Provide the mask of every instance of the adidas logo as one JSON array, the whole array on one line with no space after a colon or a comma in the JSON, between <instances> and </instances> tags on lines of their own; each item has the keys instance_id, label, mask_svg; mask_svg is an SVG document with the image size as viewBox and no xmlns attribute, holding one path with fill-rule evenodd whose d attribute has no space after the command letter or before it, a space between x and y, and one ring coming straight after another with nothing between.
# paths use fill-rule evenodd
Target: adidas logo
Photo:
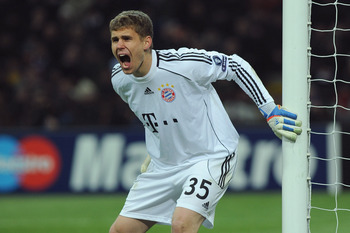
<instances>
[{"instance_id":1,"label":"adidas logo","mask_svg":"<svg viewBox=\"0 0 350 233\"><path fill-rule=\"evenodd\" d=\"M205 202L207 203L203 203L202 206L204 209L208 210L209 204L209 202Z\"/></svg>"},{"instance_id":2,"label":"adidas logo","mask_svg":"<svg viewBox=\"0 0 350 233\"><path fill-rule=\"evenodd\" d=\"M154 92L148 87L147 87L144 92L145 95L154 94Z\"/></svg>"}]
</instances>

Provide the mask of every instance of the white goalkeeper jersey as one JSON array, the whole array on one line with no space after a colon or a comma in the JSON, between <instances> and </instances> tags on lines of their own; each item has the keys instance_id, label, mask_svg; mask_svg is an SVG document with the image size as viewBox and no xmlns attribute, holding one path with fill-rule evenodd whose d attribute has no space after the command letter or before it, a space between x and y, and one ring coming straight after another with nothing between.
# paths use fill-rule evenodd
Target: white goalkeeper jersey
<instances>
[{"instance_id":1,"label":"white goalkeeper jersey","mask_svg":"<svg viewBox=\"0 0 350 233\"><path fill-rule=\"evenodd\" d=\"M203 50L183 48L177 50L152 50L152 67L146 76L140 77L124 74L119 64L115 65L112 71L112 84L114 89L129 106L143 124L145 128L145 137L147 150L155 165L165 169L183 164L196 162L204 159L226 157L234 152L237 147L239 136L224 108L220 99L212 83L218 80L235 81L250 97L259 108L274 101L250 65L237 55L228 56L218 52L210 52Z\"/></svg>"}]
</instances>

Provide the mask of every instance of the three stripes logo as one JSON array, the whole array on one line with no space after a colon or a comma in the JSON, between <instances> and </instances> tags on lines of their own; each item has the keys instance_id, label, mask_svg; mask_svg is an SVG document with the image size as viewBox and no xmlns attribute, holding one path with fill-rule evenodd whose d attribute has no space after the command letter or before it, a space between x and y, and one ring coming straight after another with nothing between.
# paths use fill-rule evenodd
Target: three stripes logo
<instances>
[{"instance_id":1,"label":"three stripes logo","mask_svg":"<svg viewBox=\"0 0 350 233\"><path fill-rule=\"evenodd\" d=\"M203 203L202 206L205 210L208 210L209 206L209 202L205 202L207 203Z\"/></svg>"},{"instance_id":2,"label":"three stripes logo","mask_svg":"<svg viewBox=\"0 0 350 233\"><path fill-rule=\"evenodd\" d=\"M147 87L144 92L145 96L146 95L154 94L154 92L148 87Z\"/></svg>"}]
</instances>

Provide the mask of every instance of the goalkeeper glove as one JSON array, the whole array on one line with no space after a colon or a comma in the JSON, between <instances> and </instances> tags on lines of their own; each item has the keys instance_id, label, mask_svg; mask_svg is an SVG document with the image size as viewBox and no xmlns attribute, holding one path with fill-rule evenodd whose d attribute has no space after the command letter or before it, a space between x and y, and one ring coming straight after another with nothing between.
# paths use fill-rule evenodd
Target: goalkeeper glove
<instances>
[{"instance_id":1,"label":"goalkeeper glove","mask_svg":"<svg viewBox=\"0 0 350 233\"><path fill-rule=\"evenodd\" d=\"M261 110L269 125L272 129L276 136L282 139L282 135L283 136L292 141L295 142L298 135L300 135L302 131L301 127L302 123L300 120L296 120L298 115L291 112L290 112L285 108L279 105L276 105L276 106L268 116L264 111Z\"/></svg>"},{"instance_id":2,"label":"goalkeeper glove","mask_svg":"<svg viewBox=\"0 0 350 233\"><path fill-rule=\"evenodd\" d=\"M148 154L146 158L144 161L141 166L141 170L140 168L141 173L142 173L146 172L149 165L151 161L151 158Z\"/></svg>"}]
</instances>

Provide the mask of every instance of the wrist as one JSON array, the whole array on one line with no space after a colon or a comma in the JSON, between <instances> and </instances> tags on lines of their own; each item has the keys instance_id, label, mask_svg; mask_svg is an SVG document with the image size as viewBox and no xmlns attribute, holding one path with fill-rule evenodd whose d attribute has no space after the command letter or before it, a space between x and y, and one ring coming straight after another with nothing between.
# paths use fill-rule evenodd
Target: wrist
<instances>
[{"instance_id":1,"label":"wrist","mask_svg":"<svg viewBox=\"0 0 350 233\"><path fill-rule=\"evenodd\" d=\"M270 102L259 107L259 109L263 116L267 119L268 117L275 108L276 106L276 105L273 101L271 102Z\"/></svg>"}]
</instances>

